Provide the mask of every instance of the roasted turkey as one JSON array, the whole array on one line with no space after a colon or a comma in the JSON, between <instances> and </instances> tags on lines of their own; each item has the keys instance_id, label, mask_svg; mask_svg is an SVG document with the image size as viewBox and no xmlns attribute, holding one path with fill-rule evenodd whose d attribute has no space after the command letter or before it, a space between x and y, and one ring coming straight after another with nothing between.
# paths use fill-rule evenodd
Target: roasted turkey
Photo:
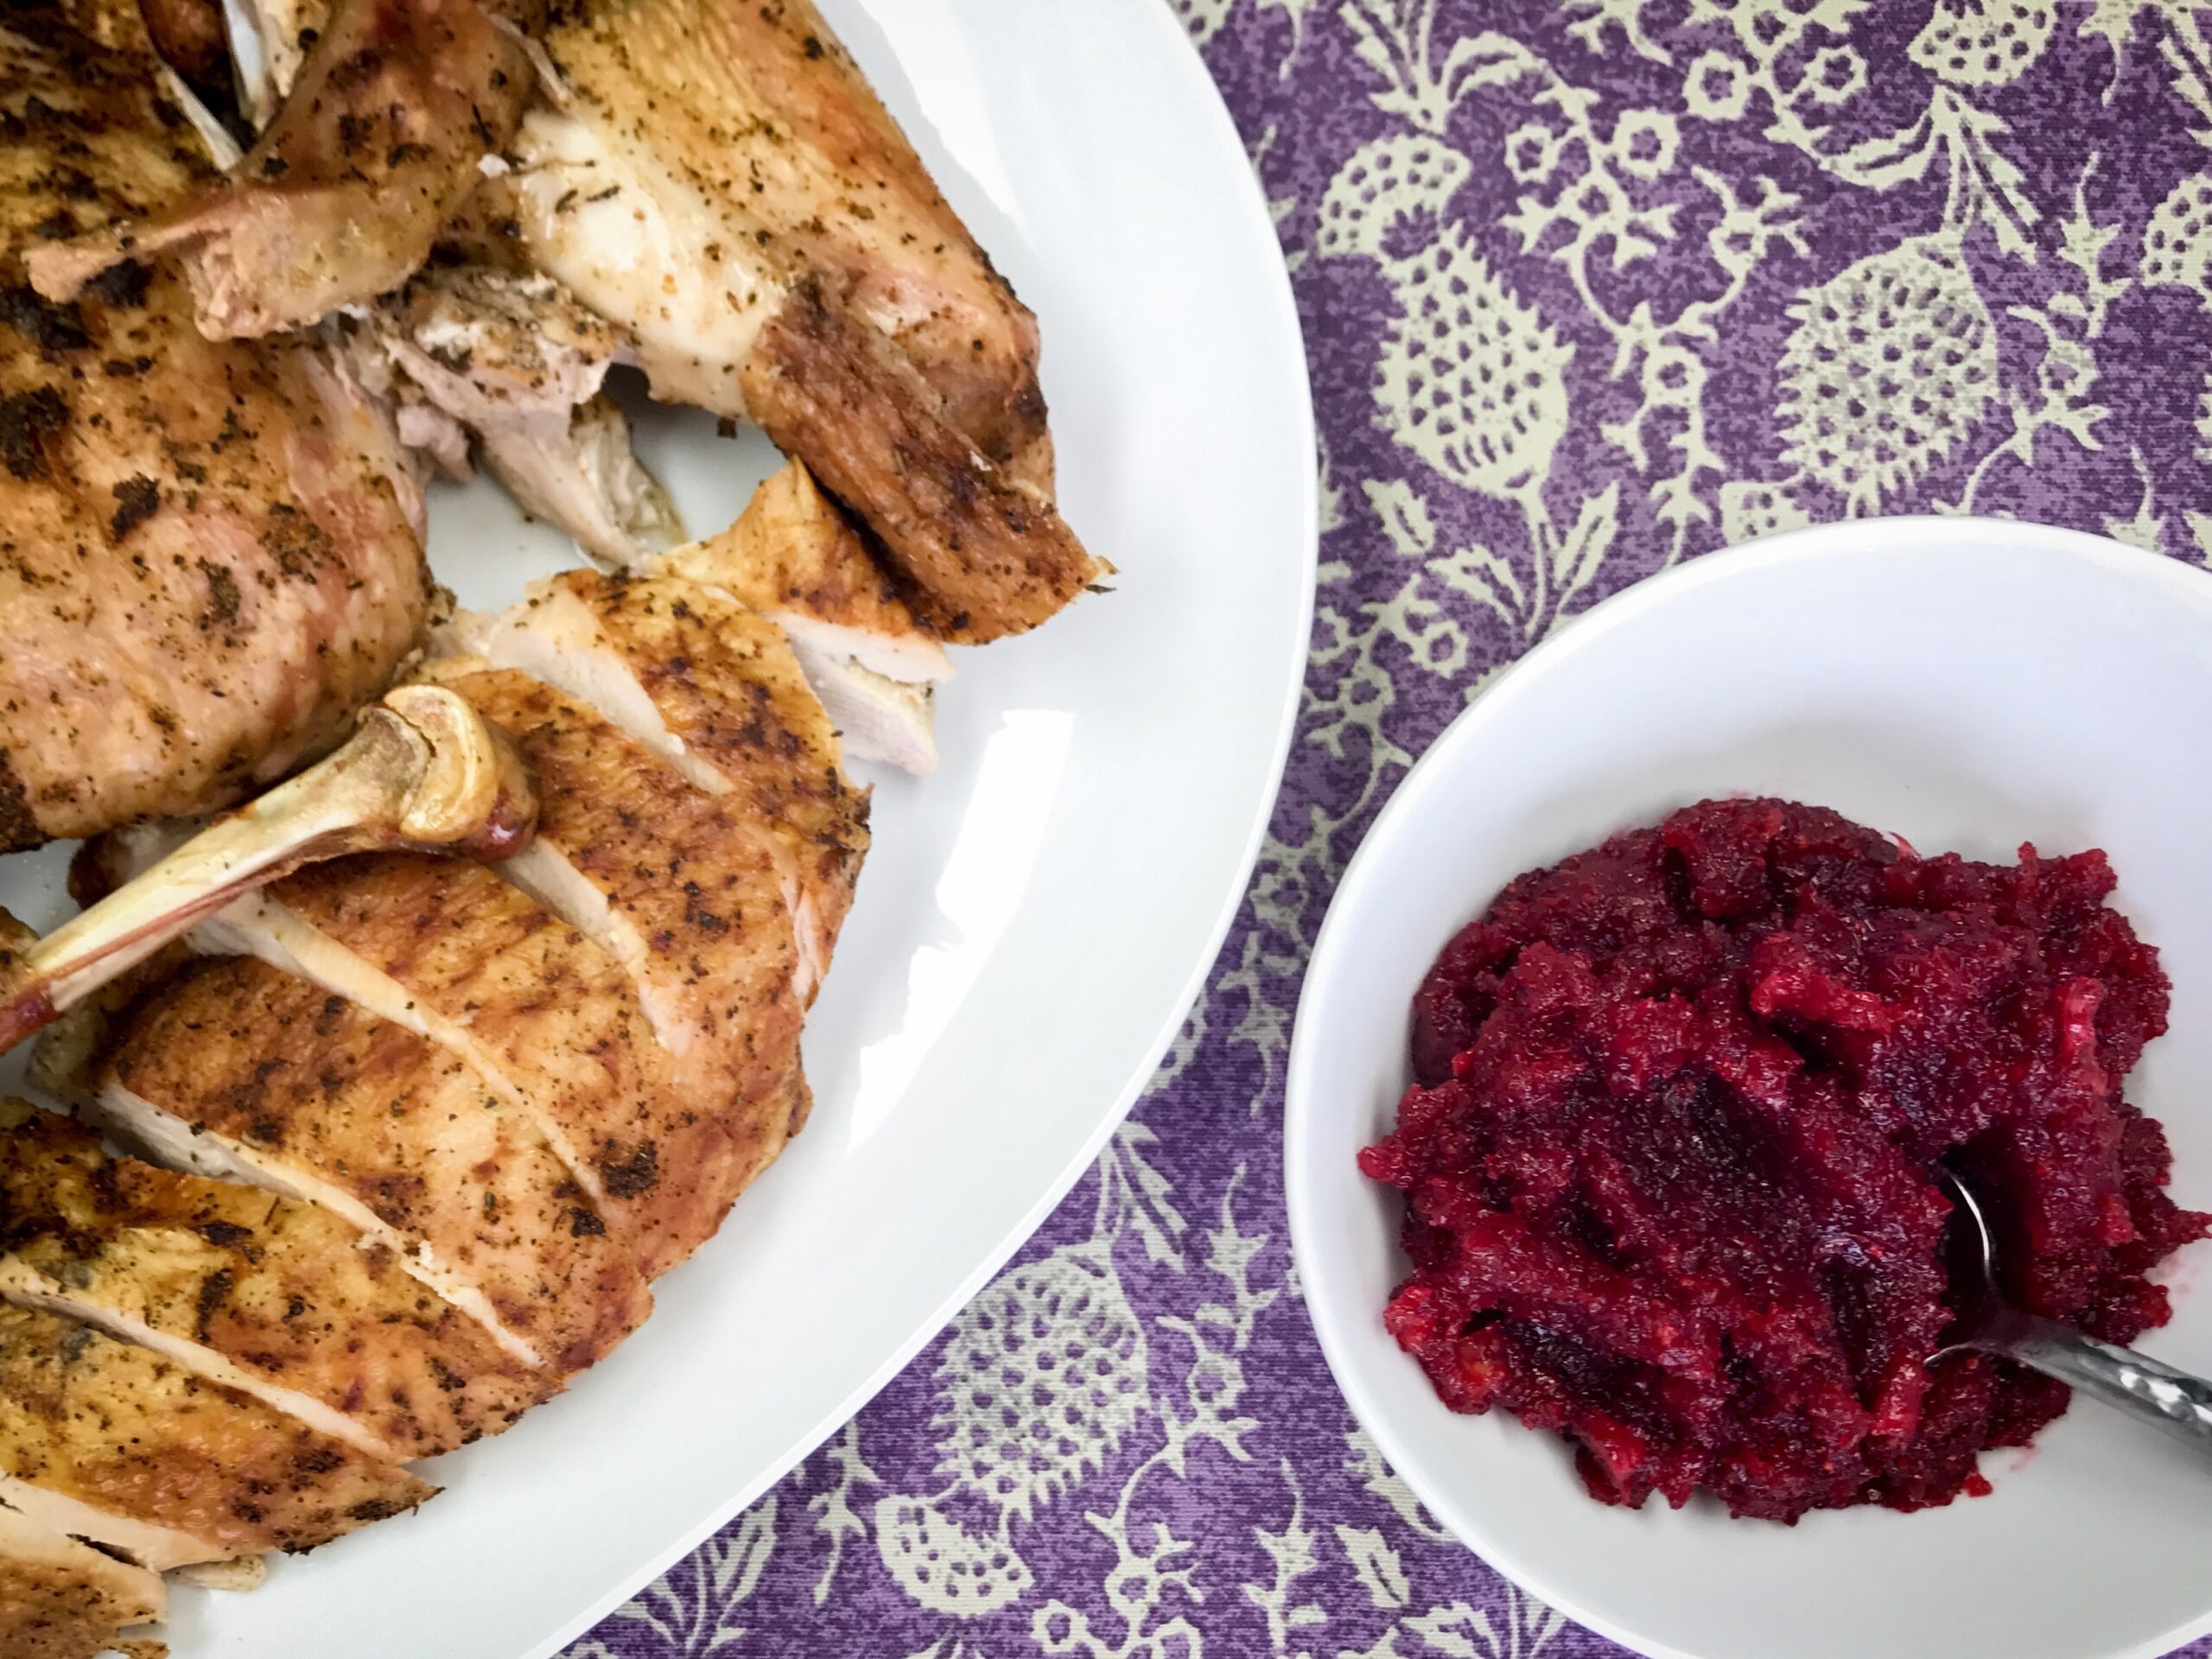
<instances>
[{"instance_id":1,"label":"roasted turkey","mask_svg":"<svg viewBox=\"0 0 2212 1659\"><path fill-rule=\"evenodd\" d=\"M30 1523L14 1510L0 1504L0 1630L8 1632L10 1659L80 1659L110 1649L122 1632L157 1620L166 1612L166 1588L161 1576L137 1564L123 1561L73 1537Z\"/></svg>"},{"instance_id":2,"label":"roasted turkey","mask_svg":"<svg viewBox=\"0 0 2212 1659\"><path fill-rule=\"evenodd\" d=\"M274 111L260 143L229 180L148 224L43 250L32 269L41 294L66 297L121 253L181 251L211 334L261 334L347 304L362 313L401 377L409 434L455 472L469 466L469 442L527 507L562 522L595 557L632 566L681 537L664 495L628 454L625 424L601 385L616 361L641 366L656 397L757 423L866 528L884 583L937 639L977 645L1036 626L1108 574L1058 515L1035 320L969 232L811 0L583 0L553 9L533 49L534 88L516 72L528 10L500 15L465 0L262 0L250 8L262 46L248 106ZM367 162L340 141L372 116L393 127ZM864 681L884 719L899 699Z\"/></svg>"},{"instance_id":3,"label":"roasted turkey","mask_svg":"<svg viewBox=\"0 0 2212 1659\"><path fill-rule=\"evenodd\" d=\"M275 118L224 180L29 253L32 282L49 300L67 301L119 259L173 257L189 277L200 329L213 340L253 337L315 323L340 307L365 302L398 286L421 264L477 181L480 159L505 141L530 94L533 80L521 30L537 21L526 0L512 19L473 0L339 0L313 23L317 36Z\"/></svg>"},{"instance_id":4,"label":"roasted turkey","mask_svg":"<svg viewBox=\"0 0 2212 1659\"><path fill-rule=\"evenodd\" d=\"M163 91L137 14L116 8L96 14L112 45L98 45L56 10L19 6L0 13L0 851L228 804L337 741L357 706L382 690L423 630L429 588L420 541L422 500L390 423L335 355L306 338L213 344L194 329L184 279L165 265L116 264L70 302L45 300L28 285L22 262L71 234L134 220L214 181L211 155L179 103Z\"/></svg>"},{"instance_id":5,"label":"roasted turkey","mask_svg":"<svg viewBox=\"0 0 2212 1659\"><path fill-rule=\"evenodd\" d=\"M143 1577L86 1578L67 1541L83 1537L151 1572L314 1545L430 1496L400 1464L501 1431L605 1355L648 1314L653 1280L696 1251L806 1116L800 1030L850 905L868 843L866 794L847 781L836 736L779 627L716 588L683 576L573 573L540 584L507 613L457 619L419 670L499 724L536 773L537 838L497 867L413 853L342 858L288 875L199 925L188 954L146 967L126 993L67 1015L38 1057L36 1076L105 1136L21 1105L0 1114L0 1597L16 1574L25 1618L74 1619L105 1640L158 1605ZM86 880L118 880L149 861L178 830L141 825L87 849ZM282 1491L238 1524L238 1482Z\"/></svg>"},{"instance_id":6,"label":"roasted turkey","mask_svg":"<svg viewBox=\"0 0 2212 1659\"><path fill-rule=\"evenodd\" d=\"M869 527L912 604L944 638L976 644L1037 626L1104 574L1056 513L1035 321L976 243L810 0L582 0L550 23L543 43L556 73L517 131L511 167L486 182L491 213L511 219L531 261L620 329L658 396L753 421Z\"/></svg>"},{"instance_id":7,"label":"roasted turkey","mask_svg":"<svg viewBox=\"0 0 2212 1659\"><path fill-rule=\"evenodd\" d=\"M853 900L870 835L851 754L927 772L945 651L1033 627L1104 574L1057 514L1034 320L991 266L809 0L582 0L545 16L528 0L259 0L241 105L262 137L226 175L219 135L160 65L128 0L60 0L0 16L0 508L11 525L0 613L20 643L0 672L0 848L103 830L78 863L87 893L147 868L188 830L163 820L218 805L327 747L397 673L446 689L501 730L536 781L535 837L500 862L385 852L302 868L232 902L52 1029L33 1075L76 1119L0 1106L0 1659L86 1659L162 1612L165 1571L251 1577L262 1555L314 1548L435 1495L405 1465L503 1431L602 1358L650 1314L656 1281L697 1251L808 1116L801 1033ZM513 607L427 623L416 467L482 466L607 565L534 583ZM733 526L693 539L636 457L606 379L626 363L660 396L759 423L791 457ZM205 0L162 0L159 37L204 82Z\"/></svg>"}]
</instances>

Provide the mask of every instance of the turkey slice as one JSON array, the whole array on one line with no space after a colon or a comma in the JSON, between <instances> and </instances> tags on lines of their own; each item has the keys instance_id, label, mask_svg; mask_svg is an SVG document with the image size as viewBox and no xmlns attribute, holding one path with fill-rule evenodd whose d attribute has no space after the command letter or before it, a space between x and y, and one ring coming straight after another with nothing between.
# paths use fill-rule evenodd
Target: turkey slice
<instances>
[{"instance_id":1,"label":"turkey slice","mask_svg":"<svg viewBox=\"0 0 2212 1659\"><path fill-rule=\"evenodd\" d=\"M387 1461L429 1456L501 1431L558 1388L558 1378L522 1365L476 1325L403 1270L390 1247L372 1243L332 1214L257 1189L175 1173L104 1152L98 1137L70 1121L11 1102L0 1109L16 1120L0 1135L0 1297L92 1324Z\"/></svg>"}]
</instances>

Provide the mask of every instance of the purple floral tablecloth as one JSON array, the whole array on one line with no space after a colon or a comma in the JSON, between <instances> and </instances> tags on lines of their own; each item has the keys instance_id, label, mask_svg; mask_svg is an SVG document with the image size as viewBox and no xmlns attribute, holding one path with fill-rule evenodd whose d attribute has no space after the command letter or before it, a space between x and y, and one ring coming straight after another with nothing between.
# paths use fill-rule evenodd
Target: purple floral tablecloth
<instances>
[{"instance_id":1,"label":"purple floral tablecloth","mask_svg":"<svg viewBox=\"0 0 2212 1659\"><path fill-rule=\"evenodd\" d=\"M1271 838L1209 989L1135 1119L1018 1259L885 1394L773 1492L572 1650L581 1659L712 1659L745 1655L1110 1659L1530 1659L1618 1652L1511 1586L1440 1533L1353 1424L1319 1354L1288 1259L1280 1172L1282 1069L1301 969L1334 883L1367 824L1413 759L1501 667L1592 601L1681 559L1784 526L1870 512L1978 511L2077 525L2191 563L2212 557L2212 10L2093 0L1173 0L1220 83L1265 186L1300 299L1319 419L1323 559L1307 692Z\"/></svg>"}]
</instances>

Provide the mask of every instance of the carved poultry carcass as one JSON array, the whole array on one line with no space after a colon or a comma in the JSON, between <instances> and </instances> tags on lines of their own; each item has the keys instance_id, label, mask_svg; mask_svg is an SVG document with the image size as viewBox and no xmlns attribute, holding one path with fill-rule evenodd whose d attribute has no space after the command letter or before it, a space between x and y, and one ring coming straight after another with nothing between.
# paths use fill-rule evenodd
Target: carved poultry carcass
<instances>
[{"instance_id":1,"label":"carved poultry carcass","mask_svg":"<svg viewBox=\"0 0 2212 1659\"><path fill-rule=\"evenodd\" d=\"M497 864L413 850L351 855L281 874L199 919L188 938L199 954L146 967L126 998L88 1001L48 1039L35 1075L135 1158L44 1115L1 1113L0 1330L0 1502L16 1505L40 1550L85 1527L136 1565L156 1569L313 1543L429 1495L397 1464L501 1430L598 1360L647 1315L652 1281L696 1251L804 1120L809 1103L798 1039L851 900L868 842L865 795L846 781L836 736L779 627L719 588L680 575L572 573L540 584L506 613L459 619L397 699L456 696L501 731L537 786L533 832ZM289 1509L257 1531L207 1521L222 1486L157 1503L117 1473L105 1442L52 1458L53 1427L10 1427L10 1353L41 1376L73 1345L91 1357L69 1375L86 1399L105 1389L196 1406L181 1421L237 1459L276 1436L306 1462ZM147 867L181 831L147 825L98 843L86 873L119 879ZM99 1617L144 1617L143 1581L113 1585Z\"/></svg>"},{"instance_id":2,"label":"carved poultry carcass","mask_svg":"<svg viewBox=\"0 0 2212 1659\"><path fill-rule=\"evenodd\" d=\"M212 344L193 328L183 279L165 267L124 261L65 302L44 299L29 286L23 263L74 233L133 220L215 181L211 156L180 105L165 93L135 11L103 11L105 47L81 34L60 10L27 5L0 13L0 851L98 831L135 818L206 811L247 794L338 741L355 708L382 690L423 631L429 590L420 543L421 497L389 421L334 355L309 339Z\"/></svg>"},{"instance_id":3,"label":"carved poultry carcass","mask_svg":"<svg viewBox=\"0 0 2212 1659\"><path fill-rule=\"evenodd\" d=\"M278 226L261 239L280 244L347 236L375 251L323 289L323 303L353 302L396 371L403 430L453 472L480 458L530 510L563 524L594 558L639 569L683 538L668 498L630 453L626 424L603 384L618 362L643 367L655 396L760 424L861 528L870 582L926 639L976 645L1035 626L1107 574L1058 515L1035 321L974 240L834 35L807 0L597 0L556 10L534 51L538 94L516 115L509 79L491 87L495 42L462 0L441 0L410 79L391 88L390 110L426 112L458 86L487 93L480 142L410 158L436 171L437 188L348 195L308 192L293 175L256 177L251 159L222 190L148 233L186 250L210 329L246 332L304 315L297 279L271 269L259 283L243 277L234 225ZM322 89L385 0L266 0L251 13L262 43L248 106L276 111L261 150L281 157L280 133L322 132L337 118ZM928 689L950 671L887 675L853 654L821 655L800 642L807 668L862 757L925 771L933 761ZM34 273L46 293L67 293L121 245L113 236L51 251ZM422 200L451 201L473 169L485 175L434 256L413 228Z\"/></svg>"}]
</instances>

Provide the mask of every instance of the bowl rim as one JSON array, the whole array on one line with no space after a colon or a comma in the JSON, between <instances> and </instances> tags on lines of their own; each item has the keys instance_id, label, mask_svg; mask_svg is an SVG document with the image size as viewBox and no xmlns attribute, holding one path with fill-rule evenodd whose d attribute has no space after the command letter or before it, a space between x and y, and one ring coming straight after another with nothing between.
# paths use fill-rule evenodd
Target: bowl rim
<instances>
[{"instance_id":1,"label":"bowl rim","mask_svg":"<svg viewBox=\"0 0 2212 1659\"><path fill-rule=\"evenodd\" d=\"M1351 1351L1351 1332L1332 1302L1312 1294L1325 1253L1306 1194L1321 1178L1312 1147L1322 1111L1312 1079L1325 1037L1310 1013L1328 1004L1348 969L1340 957L1351 917L1389 868L1400 829L1426 810L1440 781L1487 729L1514 709L1544 669L1565 655L1599 646L1605 635L1684 592L1732 578L1745 569L1815 563L1927 542L1931 557L1998 541L2020 556L2082 560L2202 601L2212 593L2212 571L2103 536L2058 525L1982 515L1912 514L1827 522L1775 533L1701 556L1636 582L1564 622L1510 664L1440 731L1402 778L1364 832L1329 901L1302 977L1286 1065L1283 1172L1292 1261L1305 1292L1300 1298L1338 1393L1391 1470L1452 1537L1503 1577L1581 1626L1650 1659L1703 1659L1701 1655L1636 1632L1529 1571L1514 1545L1484 1529L1443 1495L1390 1416L1368 1392ZM2158 1659L2212 1631L2212 1608L2172 1630L2095 1659Z\"/></svg>"}]
</instances>

